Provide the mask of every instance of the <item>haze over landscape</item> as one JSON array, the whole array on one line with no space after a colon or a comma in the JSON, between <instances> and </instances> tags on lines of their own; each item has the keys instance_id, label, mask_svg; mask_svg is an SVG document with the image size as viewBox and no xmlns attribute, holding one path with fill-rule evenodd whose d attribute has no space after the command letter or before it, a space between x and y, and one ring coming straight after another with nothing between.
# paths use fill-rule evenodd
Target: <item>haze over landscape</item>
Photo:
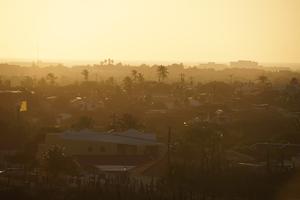
<instances>
[{"instance_id":1,"label":"haze over landscape","mask_svg":"<svg viewBox=\"0 0 300 200\"><path fill-rule=\"evenodd\" d=\"M300 14L299 10L300 4L299 0L253 0L249 1L231 0L224 1L220 0L201 1L197 0L153 0L149 1L129 0L30 0L23 1L16 0L0 0L0 23L1 27L0 48L0 59L7 59L78 60L96 61L112 56L115 60L136 61L199 62L209 61L224 62L241 59L254 60L260 62L278 62L293 63L300 62L300 26Z\"/></svg>"},{"instance_id":2,"label":"haze over landscape","mask_svg":"<svg viewBox=\"0 0 300 200\"><path fill-rule=\"evenodd\" d=\"M154 200L300 200L300 0L0 0L0 200Z\"/></svg>"}]
</instances>

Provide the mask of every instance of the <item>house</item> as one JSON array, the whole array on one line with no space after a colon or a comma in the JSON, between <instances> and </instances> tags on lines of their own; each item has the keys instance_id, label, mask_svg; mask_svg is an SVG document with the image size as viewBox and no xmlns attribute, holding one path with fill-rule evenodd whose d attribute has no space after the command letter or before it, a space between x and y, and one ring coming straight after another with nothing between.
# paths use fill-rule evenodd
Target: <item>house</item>
<instances>
[{"instance_id":1,"label":"house","mask_svg":"<svg viewBox=\"0 0 300 200\"><path fill-rule=\"evenodd\" d=\"M101 171L109 171L111 172L131 170L149 161L153 160L165 152L165 146L157 141L155 134L141 132L134 129L118 132L119 131L98 132L86 129L79 131L70 130L60 133L48 134L45 139L45 143L40 145L38 155L39 157L50 148L56 145L64 147L66 154L73 157L83 166L93 166L97 168Z\"/></svg>"},{"instance_id":2,"label":"house","mask_svg":"<svg viewBox=\"0 0 300 200\"><path fill-rule=\"evenodd\" d=\"M201 104L198 100L192 97L188 97L188 102L191 107L199 107Z\"/></svg>"},{"instance_id":3,"label":"house","mask_svg":"<svg viewBox=\"0 0 300 200\"><path fill-rule=\"evenodd\" d=\"M102 101L96 99L84 97L75 97L74 99L70 100L70 103L73 108L82 111L93 111L100 108L103 108L104 104Z\"/></svg>"},{"instance_id":4,"label":"house","mask_svg":"<svg viewBox=\"0 0 300 200\"><path fill-rule=\"evenodd\" d=\"M73 117L72 116L72 115L68 113L60 113L56 118L56 122L59 126L60 125L65 121Z\"/></svg>"},{"instance_id":5,"label":"house","mask_svg":"<svg viewBox=\"0 0 300 200\"><path fill-rule=\"evenodd\" d=\"M13 112L17 111L18 106L19 106L21 101L27 98L26 94L24 92L17 90L16 91L12 90L0 90L0 110L8 112Z\"/></svg>"}]
</instances>

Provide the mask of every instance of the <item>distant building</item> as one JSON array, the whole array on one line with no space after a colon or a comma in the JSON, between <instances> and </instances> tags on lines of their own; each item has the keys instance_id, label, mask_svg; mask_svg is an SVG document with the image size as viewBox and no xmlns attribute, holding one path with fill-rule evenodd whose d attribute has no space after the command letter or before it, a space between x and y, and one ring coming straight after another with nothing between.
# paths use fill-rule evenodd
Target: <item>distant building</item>
<instances>
[{"instance_id":1,"label":"distant building","mask_svg":"<svg viewBox=\"0 0 300 200\"><path fill-rule=\"evenodd\" d=\"M240 60L235 62L230 62L230 67L233 68L256 68L260 67L258 63L253 61L244 60Z\"/></svg>"},{"instance_id":2,"label":"distant building","mask_svg":"<svg viewBox=\"0 0 300 200\"><path fill-rule=\"evenodd\" d=\"M224 64L220 64L213 62L210 62L206 63L202 63L197 65L197 68L204 69L209 69L222 70L228 67L228 66Z\"/></svg>"}]
</instances>

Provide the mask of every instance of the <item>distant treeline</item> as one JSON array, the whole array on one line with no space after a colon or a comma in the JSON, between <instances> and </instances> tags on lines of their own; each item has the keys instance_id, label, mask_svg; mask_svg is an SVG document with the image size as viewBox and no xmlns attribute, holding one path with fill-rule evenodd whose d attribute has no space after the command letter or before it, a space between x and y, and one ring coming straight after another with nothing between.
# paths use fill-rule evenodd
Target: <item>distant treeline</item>
<instances>
[{"instance_id":1,"label":"distant treeline","mask_svg":"<svg viewBox=\"0 0 300 200\"><path fill-rule=\"evenodd\" d=\"M68 67L61 64L38 65L34 63L30 66L24 66L8 64L4 63L0 64L0 81L10 80L12 85L13 86L20 85L21 82L28 77L37 80L44 78L50 73L55 74L57 84L64 85L70 84L76 82L84 81L86 78L82 73L83 70L88 70L89 81L104 81L113 76L116 81L122 81L127 76L131 75L133 70L134 70L141 74L148 81L158 81L159 79L157 71L160 65L148 65L144 64L137 66L129 65L125 65L121 63L114 63L111 59L92 65L84 65ZM165 65L168 71L168 77L164 80L167 82L173 82L180 81L183 77L187 80L192 80L196 83L199 82L203 83L213 81L222 81L226 82L239 81L245 82L252 81L256 81L258 77L262 75L266 76L271 80L273 84L284 84L293 77L300 77L298 72L292 71L286 67L267 67L261 66L254 62L249 63L240 61L229 65L212 63L202 64L195 66L186 66L181 63L177 64Z\"/></svg>"}]
</instances>

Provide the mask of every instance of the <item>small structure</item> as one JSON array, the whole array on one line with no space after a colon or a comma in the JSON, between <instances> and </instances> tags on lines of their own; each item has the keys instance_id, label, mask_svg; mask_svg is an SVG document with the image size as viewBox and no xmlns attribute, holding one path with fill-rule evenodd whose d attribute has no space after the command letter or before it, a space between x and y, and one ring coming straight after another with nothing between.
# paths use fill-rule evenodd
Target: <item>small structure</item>
<instances>
[{"instance_id":1,"label":"small structure","mask_svg":"<svg viewBox=\"0 0 300 200\"><path fill-rule=\"evenodd\" d=\"M93 111L100 108L103 108L104 105L102 101L96 99L84 97L75 97L74 99L70 100L70 103L72 107L78 110L83 111Z\"/></svg>"}]
</instances>

